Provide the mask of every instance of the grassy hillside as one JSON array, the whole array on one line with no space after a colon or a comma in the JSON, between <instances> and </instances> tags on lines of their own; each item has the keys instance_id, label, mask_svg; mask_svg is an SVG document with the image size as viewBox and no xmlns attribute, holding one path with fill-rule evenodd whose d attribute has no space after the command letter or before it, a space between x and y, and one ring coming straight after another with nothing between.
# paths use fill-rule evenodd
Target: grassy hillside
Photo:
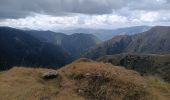
<instances>
[{"instance_id":1,"label":"grassy hillside","mask_svg":"<svg viewBox=\"0 0 170 100\"><path fill-rule=\"evenodd\" d=\"M117 36L116 36L109 40L104 42L99 45L98 45L93 48L88 50L84 55L89 58L95 59L105 55L110 55L122 53L133 53L150 54L165 54L170 53L170 27L168 26L156 26L145 32L138 34L130 36L125 35Z\"/></svg>"},{"instance_id":2,"label":"grassy hillside","mask_svg":"<svg viewBox=\"0 0 170 100\"><path fill-rule=\"evenodd\" d=\"M101 42L98 38L91 34L76 33L69 35L67 35L63 33L58 33L50 31L39 31L33 30L31 31L24 31L27 33L43 42L45 42L56 45L60 46L66 51L70 54L70 57L75 59L79 58L82 53L88 49L92 47L97 45L97 44Z\"/></svg>"},{"instance_id":3,"label":"grassy hillside","mask_svg":"<svg viewBox=\"0 0 170 100\"><path fill-rule=\"evenodd\" d=\"M43 42L32 36L23 31L17 29L6 27L0 27L0 65L0 70L3 70L8 69L14 66L22 66L20 65L27 66L37 67L38 66L45 67L47 66L52 68L53 67L60 67L68 63L70 60L68 53L67 53L60 47L49 43Z\"/></svg>"},{"instance_id":4,"label":"grassy hillside","mask_svg":"<svg viewBox=\"0 0 170 100\"><path fill-rule=\"evenodd\" d=\"M109 64L100 63L92 61L88 59L80 59L58 70L57 71L59 75L57 78L46 80L41 77L43 73L48 71L51 69L42 69L38 68L36 69L30 68L14 67L8 71L0 72L0 99L3 100L61 100L169 100L170 96L170 85L167 83L157 78L151 77L141 77L137 72L120 67Z\"/></svg>"},{"instance_id":5,"label":"grassy hillside","mask_svg":"<svg viewBox=\"0 0 170 100\"><path fill-rule=\"evenodd\" d=\"M170 82L170 55L159 55L153 54L155 55L147 54L143 55L139 54L115 54L117 55L104 56L98 59L98 61L106 62L108 63L112 63L114 65L123 66L128 69L136 70L137 71L143 75L151 75L158 76Z\"/></svg>"},{"instance_id":6,"label":"grassy hillside","mask_svg":"<svg viewBox=\"0 0 170 100\"><path fill-rule=\"evenodd\" d=\"M144 53L169 53L170 51L170 27L168 26L157 26L155 27L154 27L147 31L142 33L142 34L135 35L131 38L133 38L131 43L130 43L126 49L127 52Z\"/></svg>"},{"instance_id":7,"label":"grassy hillside","mask_svg":"<svg viewBox=\"0 0 170 100\"><path fill-rule=\"evenodd\" d=\"M24 31L27 33L31 35L32 36L33 36L41 41L46 42L52 43L56 45L61 45L62 39L66 37L67 37L67 35L63 33L58 33L50 31L43 31L31 30L29 31Z\"/></svg>"},{"instance_id":8,"label":"grassy hillside","mask_svg":"<svg viewBox=\"0 0 170 100\"><path fill-rule=\"evenodd\" d=\"M125 52L125 50L129 44L132 40L132 38L130 36L126 35L118 35L120 36L116 36L111 39L112 40L109 40L97 45L98 46L93 46L95 47L91 48L84 53L83 56L93 59L96 59L100 57L105 55L118 54L124 52Z\"/></svg>"},{"instance_id":9,"label":"grassy hillside","mask_svg":"<svg viewBox=\"0 0 170 100\"><path fill-rule=\"evenodd\" d=\"M76 34L69 35L66 37L62 39L61 45L64 49L70 53L72 57L76 59L80 57L80 55L88 49L92 47L98 45L96 44L100 43L100 40L93 35L89 34L75 33Z\"/></svg>"}]
</instances>

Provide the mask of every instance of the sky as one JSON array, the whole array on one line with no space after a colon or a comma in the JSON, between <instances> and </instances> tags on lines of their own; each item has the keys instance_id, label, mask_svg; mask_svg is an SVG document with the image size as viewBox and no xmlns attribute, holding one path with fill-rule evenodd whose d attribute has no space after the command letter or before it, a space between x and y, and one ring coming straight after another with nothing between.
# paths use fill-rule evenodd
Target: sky
<instances>
[{"instance_id":1,"label":"sky","mask_svg":"<svg viewBox=\"0 0 170 100\"><path fill-rule=\"evenodd\" d=\"M52 30L54 31L62 29L86 28L105 29L113 29L123 27L137 26L144 25L152 26L159 25L163 25L167 26L170 25L170 0L0 0L0 26L8 26L18 28L34 29L43 30Z\"/></svg>"}]
</instances>

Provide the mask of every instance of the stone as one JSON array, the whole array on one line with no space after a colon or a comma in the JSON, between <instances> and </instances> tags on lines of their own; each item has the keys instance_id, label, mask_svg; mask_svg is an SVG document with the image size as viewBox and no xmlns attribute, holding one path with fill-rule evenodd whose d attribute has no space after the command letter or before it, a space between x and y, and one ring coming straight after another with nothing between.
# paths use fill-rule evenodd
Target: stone
<instances>
[{"instance_id":1,"label":"stone","mask_svg":"<svg viewBox=\"0 0 170 100\"><path fill-rule=\"evenodd\" d=\"M51 71L45 72L42 76L43 79L53 79L58 77L59 75L57 71L53 70Z\"/></svg>"},{"instance_id":2,"label":"stone","mask_svg":"<svg viewBox=\"0 0 170 100\"><path fill-rule=\"evenodd\" d=\"M86 73L85 76L87 78L89 78L91 75L91 73Z\"/></svg>"}]
</instances>

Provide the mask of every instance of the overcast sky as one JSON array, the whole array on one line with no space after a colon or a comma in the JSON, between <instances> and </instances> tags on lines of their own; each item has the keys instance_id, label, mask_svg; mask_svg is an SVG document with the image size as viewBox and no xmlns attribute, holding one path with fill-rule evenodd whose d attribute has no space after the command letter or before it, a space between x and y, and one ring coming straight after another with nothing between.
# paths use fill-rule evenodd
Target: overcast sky
<instances>
[{"instance_id":1,"label":"overcast sky","mask_svg":"<svg viewBox=\"0 0 170 100\"><path fill-rule=\"evenodd\" d=\"M20 28L40 29L45 30L55 30L62 29L79 28L114 28L130 26L149 25L170 25L170 0L0 0L0 26L8 26Z\"/></svg>"}]
</instances>

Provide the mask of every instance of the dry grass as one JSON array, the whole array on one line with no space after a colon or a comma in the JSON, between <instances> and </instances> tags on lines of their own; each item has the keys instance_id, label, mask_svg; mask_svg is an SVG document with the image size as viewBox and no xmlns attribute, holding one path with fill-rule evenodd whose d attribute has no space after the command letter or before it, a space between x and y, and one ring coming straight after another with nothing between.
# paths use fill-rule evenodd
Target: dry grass
<instances>
[{"instance_id":1,"label":"dry grass","mask_svg":"<svg viewBox=\"0 0 170 100\"><path fill-rule=\"evenodd\" d=\"M49 80L43 80L41 77L42 73L46 72L51 69L40 69L27 68L15 67L8 71L0 72L0 100L86 100L84 99L93 100L166 100L169 96L169 84L161 81L156 81L152 77L148 77L142 78L137 72L130 70L126 70L125 68L111 65L111 64L98 63L87 59L81 59L74 62L58 70L59 75L60 73L60 78ZM87 76L88 73L88 78Z\"/></svg>"},{"instance_id":2,"label":"dry grass","mask_svg":"<svg viewBox=\"0 0 170 100\"><path fill-rule=\"evenodd\" d=\"M114 100L112 99L119 100L136 100L136 98L139 100L151 100L152 98L146 87L147 87L147 83L137 72L130 70L126 70L125 68L111 65L111 64L98 63L90 60L81 59L71 64L66 66L59 71L64 72L65 72L66 76L69 76L69 78L75 80L77 88L78 94L81 96L85 97L86 99L97 100ZM86 78L85 76L87 73L91 75L90 77ZM98 78L97 79L95 75L99 75L97 74L99 74L102 76Z\"/></svg>"},{"instance_id":3,"label":"dry grass","mask_svg":"<svg viewBox=\"0 0 170 100\"><path fill-rule=\"evenodd\" d=\"M59 98L61 98L60 96L58 97L60 91L60 84L61 80L56 79L47 81L44 81L41 77L42 73L46 72L50 69L36 69L28 68L14 67L14 68L10 70L5 72L1 72L0 79L0 100L60 100ZM73 95L63 94L62 93L60 94L64 96L63 97L61 100L67 100L71 97L72 98L77 97Z\"/></svg>"},{"instance_id":4,"label":"dry grass","mask_svg":"<svg viewBox=\"0 0 170 100\"><path fill-rule=\"evenodd\" d=\"M170 84L166 82L160 78L153 76L145 76L145 78L147 81L149 85L150 89L150 90L152 93L153 94L158 97L156 98L159 100L169 100L170 96Z\"/></svg>"}]
</instances>

